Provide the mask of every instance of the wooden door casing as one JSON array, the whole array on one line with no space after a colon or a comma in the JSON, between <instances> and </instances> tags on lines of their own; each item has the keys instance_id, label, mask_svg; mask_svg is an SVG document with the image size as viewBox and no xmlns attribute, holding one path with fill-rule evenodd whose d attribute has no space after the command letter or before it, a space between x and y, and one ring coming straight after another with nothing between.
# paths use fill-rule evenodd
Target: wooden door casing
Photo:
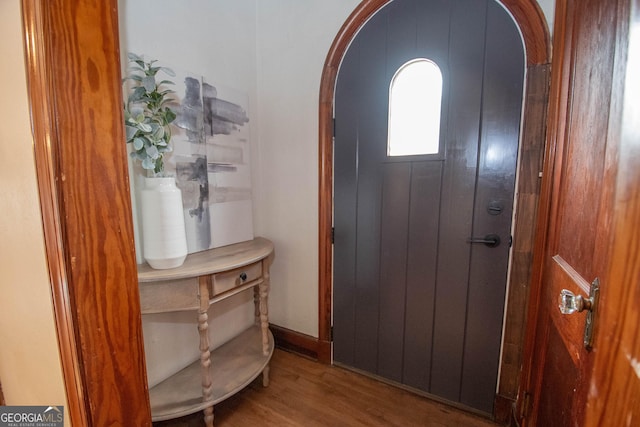
<instances>
[{"instance_id":1,"label":"wooden door casing","mask_svg":"<svg viewBox=\"0 0 640 427\"><path fill-rule=\"evenodd\" d=\"M22 0L22 8L25 36L26 63L34 138L34 147L48 267L51 281L53 306L68 404L67 415L76 426L132 425L151 426L151 417L148 397L135 255L127 156L124 137L117 15L117 1L61 0Z\"/></svg>"},{"instance_id":2,"label":"wooden door casing","mask_svg":"<svg viewBox=\"0 0 640 427\"><path fill-rule=\"evenodd\" d=\"M606 294L606 300L598 318L599 328L598 340L605 345L595 356L588 403L586 411L586 425L592 427L607 426L631 426L640 425L640 310L640 247L637 240L640 235L640 123L640 86L637 81L640 74L640 0L634 0L620 4L618 11L620 18L620 44L616 50L616 63L621 65L615 68L611 111L613 116L611 138L619 138L619 159L611 231L614 244L610 257L611 261L604 281L610 284Z\"/></svg>"},{"instance_id":3,"label":"wooden door casing","mask_svg":"<svg viewBox=\"0 0 640 427\"><path fill-rule=\"evenodd\" d=\"M518 414L524 425L600 425L586 417L586 409L599 400L594 382L606 383L610 391L611 384L593 373L595 355L607 358L609 343L603 339L610 325L598 323L606 311L610 293L623 286L608 279L609 266L614 260L610 251L615 247L613 217L627 213L617 208L616 181L621 176L618 172L619 147L618 126L619 103L626 53L626 1L580 1L564 0L558 2L556 10L554 70L552 79L549 141L545 163L545 178L543 184L543 207L539 224L534 279L529 317L529 326ZM561 315L557 307L560 290L567 289L577 294L588 295L591 281L599 277L601 289L593 351L582 346L586 314ZM628 266L629 270L637 269L637 262ZM639 225L637 217L631 227Z\"/></svg>"}]
</instances>

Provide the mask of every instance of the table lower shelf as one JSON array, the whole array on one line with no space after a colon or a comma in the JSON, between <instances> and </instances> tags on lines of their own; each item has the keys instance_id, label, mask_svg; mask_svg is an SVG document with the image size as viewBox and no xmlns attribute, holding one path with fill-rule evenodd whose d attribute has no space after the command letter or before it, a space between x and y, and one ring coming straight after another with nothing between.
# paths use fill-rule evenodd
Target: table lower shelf
<instances>
[{"instance_id":1,"label":"table lower shelf","mask_svg":"<svg viewBox=\"0 0 640 427\"><path fill-rule=\"evenodd\" d=\"M222 346L212 351L211 356L211 372L213 388L213 399L204 403L202 399L202 373L200 359L150 389L149 394L151 405L152 421L160 421L176 418L194 413L222 401L238 392L252 382L264 369L268 364L274 349L274 339L269 330L269 351L267 356L263 355L262 348L262 334L259 326L252 326L236 337Z\"/></svg>"}]
</instances>

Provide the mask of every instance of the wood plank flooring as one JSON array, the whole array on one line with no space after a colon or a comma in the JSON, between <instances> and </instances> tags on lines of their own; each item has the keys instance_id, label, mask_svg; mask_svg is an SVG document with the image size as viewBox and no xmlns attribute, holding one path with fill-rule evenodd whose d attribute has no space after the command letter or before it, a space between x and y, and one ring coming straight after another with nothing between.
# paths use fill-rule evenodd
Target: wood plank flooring
<instances>
[{"instance_id":1,"label":"wood plank flooring","mask_svg":"<svg viewBox=\"0 0 640 427\"><path fill-rule=\"evenodd\" d=\"M233 427L270 426L285 427L302 426L306 427L343 426L391 426L406 427L411 426L456 427L494 427L498 425L485 419L450 407L344 369L322 364L276 348L271 364L270 385L263 389L260 377L240 393L215 406L215 416L214 423L216 427ZM202 412L178 419L154 423L154 427L197 427L204 426Z\"/></svg>"}]
</instances>

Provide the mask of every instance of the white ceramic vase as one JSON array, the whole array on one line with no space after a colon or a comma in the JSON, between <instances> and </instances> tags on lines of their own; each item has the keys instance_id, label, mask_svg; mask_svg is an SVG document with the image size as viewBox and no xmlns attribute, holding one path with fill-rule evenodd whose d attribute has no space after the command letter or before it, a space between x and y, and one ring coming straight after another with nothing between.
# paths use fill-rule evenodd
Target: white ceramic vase
<instances>
[{"instance_id":1,"label":"white ceramic vase","mask_svg":"<svg viewBox=\"0 0 640 427\"><path fill-rule=\"evenodd\" d=\"M145 179L145 187L142 191L141 197L143 244L144 258L153 269L166 269L178 267L182 265L187 255L187 243L185 229L181 190L176 186L174 177L154 177Z\"/></svg>"}]
</instances>

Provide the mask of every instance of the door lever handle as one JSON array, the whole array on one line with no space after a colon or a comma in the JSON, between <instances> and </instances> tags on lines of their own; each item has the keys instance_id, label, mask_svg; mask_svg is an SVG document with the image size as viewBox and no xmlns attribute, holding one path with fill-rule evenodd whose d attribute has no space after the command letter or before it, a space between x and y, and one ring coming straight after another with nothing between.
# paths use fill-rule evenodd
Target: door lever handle
<instances>
[{"instance_id":1,"label":"door lever handle","mask_svg":"<svg viewBox=\"0 0 640 427\"><path fill-rule=\"evenodd\" d=\"M468 239L467 238L467 243L471 243L474 244L479 243L484 244L489 247L491 248L496 247L500 245L501 241L499 236L495 234L489 234L482 238L476 238L472 237Z\"/></svg>"}]
</instances>

